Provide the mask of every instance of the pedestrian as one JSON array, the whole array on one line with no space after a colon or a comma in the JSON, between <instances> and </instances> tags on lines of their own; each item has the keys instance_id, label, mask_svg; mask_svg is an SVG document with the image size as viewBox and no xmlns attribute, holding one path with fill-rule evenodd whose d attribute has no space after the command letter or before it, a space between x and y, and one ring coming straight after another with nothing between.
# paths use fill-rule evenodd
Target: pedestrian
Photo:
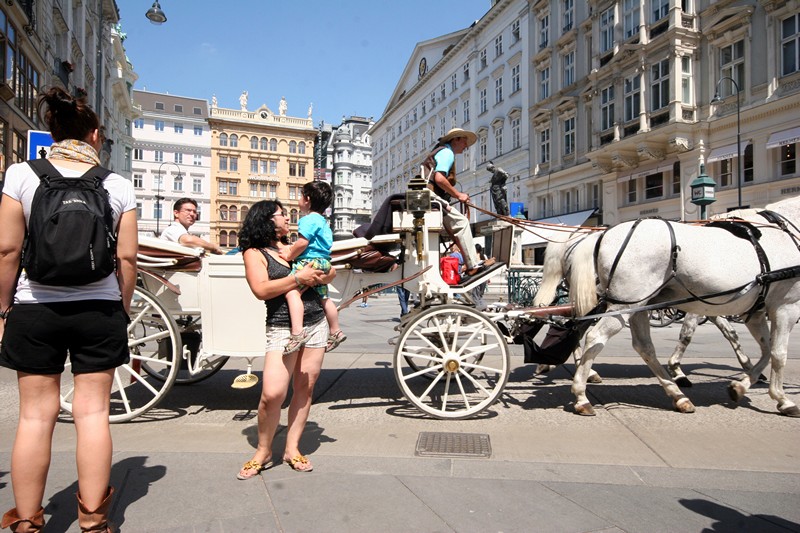
<instances>
[{"instance_id":1,"label":"pedestrian","mask_svg":"<svg viewBox=\"0 0 800 533\"><path fill-rule=\"evenodd\" d=\"M109 426L110 394L115 368L129 361L127 327L130 304L136 280L137 227L135 194L131 181L112 172L103 179L116 240L115 271L93 282L79 285L47 285L30 279L25 269L20 273L20 256L29 222L32 218L32 202L40 181L29 163L17 163L7 169L0 208L0 333L1 338L0 365L16 371L19 391L19 419L11 458L11 480L16 507L5 513L1 525L15 531L40 531L44 525L43 497L50 463L53 433L60 407L60 382L69 355L74 381L72 414L77 435L76 456L78 479L78 521L81 531L111 531L108 519L114 489L109 486L112 457L112 440ZM51 88L40 97L37 107L54 140L47 159L62 176L76 179L100 164L99 153L103 140L98 117L83 98L74 98L61 88Z\"/></svg>"},{"instance_id":2,"label":"pedestrian","mask_svg":"<svg viewBox=\"0 0 800 533\"><path fill-rule=\"evenodd\" d=\"M313 290L305 290L301 296L304 306L304 326L308 333L307 342L297 351L284 355L284 348L291 333L289 311L285 294L301 285L311 287L331 282L335 276L334 268L327 274L308 265L291 275L291 266L279 256L281 249L288 245L289 221L281 203L276 200L264 200L252 205L242 225L239 242L242 248L246 279L255 297L265 301L267 310L266 329L266 350L261 394L258 409L258 444L253 458L244 464L237 475L240 480L251 479L272 465L272 444L281 415L281 408L291 383L293 392L288 411L288 427L283 459L294 471L309 472L313 469L312 463L300 451L299 444L310 411L313 390L320 373L329 334L328 326L319 294Z\"/></svg>"},{"instance_id":3,"label":"pedestrian","mask_svg":"<svg viewBox=\"0 0 800 533\"><path fill-rule=\"evenodd\" d=\"M311 181L303 186L299 201L300 211L305 214L300 218L298 226L299 237L293 244L282 249L280 255L286 261L292 263L292 275L308 264L327 273L331 268L331 249L333 242L333 235L330 227L322 214L331 204L333 198L331 186L323 181ZM306 288L299 284L297 289L289 291L286 295L291 322L291 334L285 349L285 355L300 349L307 339L307 333L303 327L303 305L300 293ZM347 338L339 326L337 305L328 297L328 286L323 284L312 288L319 293L330 332L325 351L331 351L340 345Z\"/></svg>"},{"instance_id":4,"label":"pedestrian","mask_svg":"<svg viewBox=\"0 0 800 533\"><path fill-rule=\"evenodd\" d=\"M397 286L396 289L401 310L400 318L402 319L402 317L409 313L409 307L408 307L410 296L410 290L409 290L402 286Z\"/></svg>"},{"instance_id":5,"label":"pedestrian","mask_svg":"<svg viewBox=\"0 0 800 533\"><path fill-rule=\"evenodd\" d=\"M188 230L196 221L198 217L197 207L198 207L196 200L189 198L180 198L173 204L173 212L174 220L164 231L160 236L161 239L179 243L184 246L202 248L207 251L216 254L222 254L223 252L219 246L189 233Z\"/></svg>"},{"instance_id":6,"label":"pedestrian","mask_svg":"<svg viewBox=\"0 0 800 533\"><path fill-rule=\"evenodd\" d=\"M465 216L454 206L449 206L450 198L454 197L463 204L469 203L469 195L456 189L455 155L463 153L465 149L476 142L478 136L473 132L454 127L439 139L435 148L424 160L423 165L429 183L434 193L442 202L443 216L443 223L448 232L452 235L455 242L465 254L463 258L466 265L465 273L462 282L494 263L494 259L480 262L475 254L469 219Z\"/></svg>"},{"instance_id":7,"label":"pedestrian","mask_svg":"<svg viewBox=\"0 0 800 533\"><path fill-rule=\"evenodd\" d=\"M478 310L483 311L486 307L486 305L483 298L489 282L487 281L475 287L470 292L473 301ZM481 261L485 260L486 257L483 251L483 247L478 242L475 245L476 254Z\"/></svg>"},{"instance_id":8,"label":"pedestrian","mask_svg":"<svg viewBox=\"0 0 800 533\"><path fill-rule=\"evenodd\" d=\"M368 306L368 295L364 295L362 299L362 303L360 305L361 308L367 308Z\"/></svg>"}]
</instances>

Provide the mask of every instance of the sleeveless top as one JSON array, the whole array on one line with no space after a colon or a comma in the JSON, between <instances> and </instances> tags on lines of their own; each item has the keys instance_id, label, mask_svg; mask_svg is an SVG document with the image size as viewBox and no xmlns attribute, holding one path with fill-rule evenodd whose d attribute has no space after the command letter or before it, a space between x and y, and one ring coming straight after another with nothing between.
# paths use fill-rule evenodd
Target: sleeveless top
<instances>
[{"instance_id":1,"label":"sleeveless top","mask_svg":"<svg viewBox=\"0 0 800 533\"><path fill-rule=\"evenodd\" d=\"M271 299L265 300L267 311L266 326L290 327L291 323L287 302L284 294ZM304 326L314 325L324 318L324 313L319 296L315 290L307 290L302 293L301 297L304 304ZM270 279L279 279L288 276L292 269L282 264L274 258L266 250L260 250L267 260L267 271Z\"/></svg>"}]
</instances>

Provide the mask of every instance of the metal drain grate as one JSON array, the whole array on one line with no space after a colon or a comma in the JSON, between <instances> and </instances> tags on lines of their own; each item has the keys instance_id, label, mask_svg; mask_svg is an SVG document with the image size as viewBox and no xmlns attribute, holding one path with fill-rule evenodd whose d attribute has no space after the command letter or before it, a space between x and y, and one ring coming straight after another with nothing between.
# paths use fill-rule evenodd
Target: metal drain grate
<instances>
[{"instance_id":1,"label":"metal drain grate","mask_svg":"<svg viewBox=\"0 0 800 533\"><path fill-rule=\"evenodd\" d=\"M491 446L488 434L453 433L447 432L420 432L416 448L416 456L446 456L469 457L491 457Z\"/></svg>"}]
</instances>

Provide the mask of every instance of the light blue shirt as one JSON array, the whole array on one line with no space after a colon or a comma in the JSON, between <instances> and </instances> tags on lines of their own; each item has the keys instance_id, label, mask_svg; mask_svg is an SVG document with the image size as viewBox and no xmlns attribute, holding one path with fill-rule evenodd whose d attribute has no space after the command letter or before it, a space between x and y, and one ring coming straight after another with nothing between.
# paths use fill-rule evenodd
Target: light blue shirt
<instances>
[{"instance_id":1,"label":"light blue shirt","mask_svg":"<svg viewBox=\"0 0 800 533\"><path fill-rule=\"evenodd\" d=\"M327 222L323 216L317 213L310 213L300 218L298 225L299 234L308 241L308 245L304 251L297 259L301 259L322 258L330 260L331 256L331 249L333 241L332 232Z\"/></svg>"},{"instance_id":2,"label":"light blue shirt","mask_svg":"<svg viewBox=\"0 0 800 533\"><path fill-rule=\"evenodd\" d=\"M455 159L455 155L449 143L445 144L445 148L437 152L434 157L436 164L435 171L440 172L446 176L450 173L450 171L454 164Z\"/></svg>"}]
</instances>

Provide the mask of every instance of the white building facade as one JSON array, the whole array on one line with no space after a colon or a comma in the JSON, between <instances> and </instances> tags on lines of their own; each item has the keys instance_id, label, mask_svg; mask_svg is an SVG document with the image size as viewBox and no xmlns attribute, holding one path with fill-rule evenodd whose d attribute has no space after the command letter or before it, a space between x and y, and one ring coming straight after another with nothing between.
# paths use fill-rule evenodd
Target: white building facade
<instances>
[{"instance_id":1,"label":"white building facade","mask_svg":"<svg viewBox=\"0 0 800 533\"><path fill-rule=\"evenodd\" d=\"M332 221L335 239L352 238L352 233L355 228L371 220L373 183L372 176L372 154L371 137L367 132L374 122L369 118L352 116L344 119L342 123L334 129L328 147L329 159L332 163L331 173L334 193L334 205L332 213Z\"/></svg>"},{"instance_id":2,"label":"white building facade","mask_svg":"<svg viewBox=\"0 0 800 533\"><path fill-rule=\"evenodd\" d=\"M159 235L173 220L173 204L177 199L185 197L195 200L198 204L198 221L188 230L193 234L209 240L209 225L211 218L210 170L211 160L211 135L208 123L208 103L201 99L136 90L133 94L136 105L141 108L141 116L135 120L133 129L134 141L132 169L132 177L137 196L137 211L140 235Z\"/></svg>"}]
</instances>

